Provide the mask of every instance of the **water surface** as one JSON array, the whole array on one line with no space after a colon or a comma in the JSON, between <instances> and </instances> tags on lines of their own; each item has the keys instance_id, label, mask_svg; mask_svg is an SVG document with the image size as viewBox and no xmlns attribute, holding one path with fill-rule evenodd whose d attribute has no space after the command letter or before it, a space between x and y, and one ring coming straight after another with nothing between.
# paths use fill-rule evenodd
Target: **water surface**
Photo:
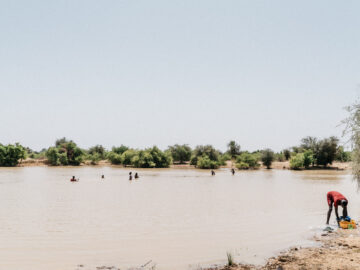
<instances>
[{"instance_id":1,"label":"water surface","mask_svg":"<svg viewBox=\"0 0 360 270\"><path fill-rule=\"evenodd\" d=\"M187 169L133 170L140 173L140 180L127 181L129 169L109 167L50 168L46 167L30 167L26 168L0 168L0 269L13 270L23 269L32 270L74 270L78 264L84 264L89 270L102 265L115 265L122 268L137 267L151 260L157 264L157 269L185 270L215 263L225 263L226 251L232 251L237 262L262 263L269 256L294 244L305 245L315 229L325 223L327 207L326 194L328 190L337 190L349 198L349 214L356 218L360 215L360 201L356 186L348 172L334 171L316 171L296 172L285 170L266 170L238 172L233 176L228 170L219 170L214 177L207 171ZM68 182L73 174L81 180L75 183ZM101 174L105 174L105 180L100 179Z\"/></svg>"}]
</instances>

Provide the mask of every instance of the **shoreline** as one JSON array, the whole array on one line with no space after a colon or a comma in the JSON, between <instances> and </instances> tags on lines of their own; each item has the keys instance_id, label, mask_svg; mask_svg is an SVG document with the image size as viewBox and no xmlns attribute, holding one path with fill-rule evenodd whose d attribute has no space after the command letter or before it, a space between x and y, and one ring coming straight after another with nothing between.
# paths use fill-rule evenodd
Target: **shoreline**
<instances>
[{"instance_id":1,"label":"shoreline","mask_svg":"<svg viewBox=\"0 0 360 270\"><path fill-rule=\"evenodd\" d=\"M321 244L320 246L314 247L292 247L274 257L269 258L265 264L260 266L247 264L238 264L231 266L216 266L208 268L202 268L202 270L286 270L329 269L358 269L360 262L360 237L359 229L349 230L339 229L333 232L328 232L324 231L320 234L313 237L313 240Z\"/></svg>"},{"instance_id":2,"label":"shoreline","mask_svg":"<svg viewBox=\"0 0 360 270\"><path fill-rule=\"evenodd\" d=\"M42 167L59 167L57 168L65 167L63 168L70 167L101 167L106 166L106 167L129 168L135 168L130 166L126 167L122 165L112 165L109 161L105 160L100 161L98 164L94 165L87 161L82 164L78 166L66 166L62 165L56 166L52 166L47 164L45 159L26 159L19 163L16 167L31 167L35 166ZM314 171L340 170L342 171L351 169L351 162L334 162L333 164L325 168L321 167L315 167L307 169L301 170L293 170L296 171ZM272 163L271 169L282 170L290 170L289 161L284 161L282 162L276 161ZM227 161L227 164L214 170L223 169L228 169L235 168L236 171L246 171L267 170L265 166L261 165L259 169L240 170L236 169L232 161ZM165 169L198 169L194 165L186 164L172 164L171 166ZM205 171L211 169L199 169ZM161 168L155 168L158 169L163 169ZM141 169L146 169L145 167Z\"/></svg>"}]
</instances>

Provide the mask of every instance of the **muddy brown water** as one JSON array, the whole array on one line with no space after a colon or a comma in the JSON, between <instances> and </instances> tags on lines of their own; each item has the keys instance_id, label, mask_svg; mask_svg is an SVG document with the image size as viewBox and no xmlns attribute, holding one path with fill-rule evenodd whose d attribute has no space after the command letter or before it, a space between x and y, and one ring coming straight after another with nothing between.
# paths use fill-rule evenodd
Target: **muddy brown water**
<instances>
[{"instance_id":1,"label":"muddy brown water","mask_svg":"<svg viewBox=\"0 0 360 270\"><path fill-rule=\"evenodd\" d=\"M139 170L107 167L53 168L43 167L0 168L0 269L13 270L23 269L32 270L73 270L80 264L86 265L82 269L92 269L104 265L110 266L114 265L123 269L138 267L151 260L157 269L185 270L225 262L227 252L233 253L236 262L261 263L270 256L293 245L308 245L310 236L325 223L327 207L326 191L337 190L349 198L349 214L356 219L360 216L360 197L349 171L315 171L297 172L285 170L266 170L239 172L232 176L229 170L218 170L215 176L211 176L209 171L186 169ZM128 181L129 170L140 173L140 180ZM75 183L68 181L73 174L81 180ZM106 179L100 178L103 173Z\"/></svg>"}]
</instances>

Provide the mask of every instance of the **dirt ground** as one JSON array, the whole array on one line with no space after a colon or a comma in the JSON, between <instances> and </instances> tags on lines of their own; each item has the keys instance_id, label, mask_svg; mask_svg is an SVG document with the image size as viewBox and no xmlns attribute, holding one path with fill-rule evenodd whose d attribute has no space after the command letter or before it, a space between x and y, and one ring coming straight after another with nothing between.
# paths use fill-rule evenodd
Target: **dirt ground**
<instances>
[{"instance_id":1,"label":"dirt ground","mask_svg":"<svg viewBox=\"0 0 360 270\"><path fill-rule=\"evenodd\" d=\"M287 251L282 253L276 257L270 258L265 265L261 266L247 265L241 265L218 267L207 269L206 270L214 269L219 270L251 270L249 269L258 270L333 270L350 270L360 269L360 234L358 229L352 230L343 230L341 229L335 232L324 232L321 236L317 236L314 240L322 244L320 247L303 248L297 247L292 248Z\"/></svg>"}]
</instances>

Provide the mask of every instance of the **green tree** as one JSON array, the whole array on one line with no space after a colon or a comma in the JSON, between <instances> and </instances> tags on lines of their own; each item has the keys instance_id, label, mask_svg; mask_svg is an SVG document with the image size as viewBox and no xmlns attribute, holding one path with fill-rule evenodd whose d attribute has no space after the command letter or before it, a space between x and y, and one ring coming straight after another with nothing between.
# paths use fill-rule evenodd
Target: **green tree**
<instances>
[{"instance_id":1,"label":"green tree","mask_svg":"<svg viewBox=\"0 0 360 270\"><path fill-rule=\"evenodd\" d=\"M46 152L46 154L45 154L49 164L55 166L57 166L61 164L60 161L60 155L58 149L55 147L50 147Z\"/></svg>"},{"instance_id":2,"label":"green tree","mask_svg":"<svg viewBox=\"0 0 360 270\"><path fill-rule=\"evenodd\" d=\"M73 141L69 141L65 138L62 138L55 141L55 147L51 147L46 151L45 156L47 157L49 164L56 166L59 165L71 165L76 166L80 165L83 161L85 156L85 152L80 148Z\"/></svg>"},{"instance_id":3,"label":"green tree","mask_svg":"<svg viewBox=\"0 0 360 270\"><path fill-rule=\"evenodd\" d=\"M122 162L122 155L119 154L112 151L107 154L107 158L110 162L111 164L116 165L121 164Z\"/></svg>"},{"instance_id":4,"label":"green tree","mask_svg":"<svg viewBox=\"0 0 360 270\"><path fill-rule=\"evenodd\" d=\"M342 122L345 126L343 133L343 135L350 136L350 140L352 149L352 167L354 176L358 181L359 186L360 184L360 102L357 102L352 105L347 107L346 109L350 115L346 118Z\"/></svg>"},{"instance_id":5,"label":"green tree","mask_svg":"<svg viewBox=\"0 0 360 270\"><path fill-rule=\"evenodd\" d=\"M135 155L137 155L137 151L132 149L129 149L125 151L121 156L121 162L124 166L128 166L132 165L132 160Z\"/></svg>"},{"instance_id":6,"label":"green tree","mask_svg":"<svg viewBox=\"0 0 360 270\"><path fill-rule=\"evenodd\" d=\"M254 154L251 154L247 152L243 152L237 157L236 162L236 167L239 169L255 169L259 167L260 166L259 162L258 155Z\"/></svg>"},{"instance_id":7,"label":"green tree","mask_svg":"<svg viewBox=\"0 0 360 270\"><path fill-rule=\"evenodd\" d=\"M298 170L304 167L304 154L302 153L297 153L297 154L291 157L290 162L290 168L294 170Z\"/></svg>"},{"instance_id":8,"label":"green tree","mask_svg":"<svg viewBox=\"0 0 360 270\"><path fill-rule=\"evenodd\" d=\"M18 165L21 160L26 158L26 152L25 148L18 143L14 144L16 145L9 144L5 146L5 145L0 144L0 166L11 167Z\"/></svg>"},{"instance_id":9,"label":"green tree","mask_svg":"<svg viewBox=\"0 0 360 270\"><path fill-rule=\"evenodd\" d=\"M286 149L284 150L283 151L283 155L284 153L285 160L289 160L291 156L291 154L290 150Z\"/></svg>"},{"instance_id":10,"label":"green tree","mask_svg":"<svg viewBox=\"0 0 360 270\"><path fill-rule=\"evenodd\" d=\"M95 156L93 155L97 154L96 157L97 158L99 158L99 160L104 160L106 157L106 152L105 148L101 145L96 145L94 146L90 148L89 148L88 152L91 156Z\"/></svg>"},{"instance_id":11,"label":"green tree","mask_svg":"<svg viewBox=\"0 0 360 270\"><path fill-rule=\"evenodd\" d=\"M124 145L122 145L118 147L112 147L112 152L116 153L120 155L121 155L130 148Z\"/></svg>"},{"instance_id":12,"label":"green tree","mask_svg":"<svg viewBox=\"0 0 360 270\"><path fill-rule=\"evenodd\" d=\"M219 161L220 152L210 145L201 145L199 146L198 146L194 149L190 162L191 165L195 165L196 166L198 162L198 158L203 156L204 154L208 156L210 160L217 162Z\"/></svg>"},{"instance_id":13,"label":"green tree","mask_svg":"<svg viewBox=\"0 0 360 270\"><path fill-rule=\"evenodd\" d=\"M267 169L270 169L271 167L271 165L274 159L274 152L270 149L266 149L262 151L261 162L262 160L264 167L265 165Z\"/></svg>"},{"instance_id":14,"label":"green tree","mask_svg":"<svg viewBox=\"0 0 360 270\"><path fill-rule=\"evenodd\" d=\"M324 139L318 142L314 153L315 161L317 165L321 165L326 167L328 164L332 164L332 163L335 159L337 151L338 145L338 139L335 137L329 137L331 138Z\"/></svg>"},{"instance_id":15,"label":"green tree","mask_svg":"<svg viewBox=\"0 0 360 270\"><path fill-rule=\"evenodd\" d=\"M175 145L167 147L170 152L172 156L174 162L181 164L183 164L187 161L189 161L191 157L192 149L187 145L186 144L182 145L175 144Z\"/></svg>"},{"instance_id":16,"label":"green tree","mask_svg":"<svg viewBox=\"0 0 360 270\"><path fill-rule=\"evenodd\" d=\"M227 146L228 146L228 148L227 152L232 158L236 158L236 156L240 154L240 150L241 148L239 144L238 144L234 141L230 141Z\"/></svg>"},{"instance_id":17,"label":"green tree","mask_svg":"<svg viewBox=\"0 0 360 270\"><path fill-rule=\"evenodd\" d=\"M336 155L335 160L342 162L347 162L351 161L351 152L345 151L343 146L339 146L337 150L337 151Z\"/></svg>"},{"instance_id":18,"label":"green tree","mask_svg":"<svg viewBox=\"0 0 360 270\"><path fill-rule=\"evenodd\" d=\"M304 151L303 156L303 164L306 169L308 169L311 164L313 164L314 160L314 156L313 151L309 149L309 150Z\"/></svg>"},{"instance_id":19,"label":"green tree","mask_svg":"<svg viewBox=\"0 0 360 270\"><path fill-rule=\"evenodd\" d=\"M212 160L205 154L203 156L199 157L198 156L197 164L196 166L201 169L214 169L218 168L218 164L217 162Z\"/></svg>"}]
</instances>

